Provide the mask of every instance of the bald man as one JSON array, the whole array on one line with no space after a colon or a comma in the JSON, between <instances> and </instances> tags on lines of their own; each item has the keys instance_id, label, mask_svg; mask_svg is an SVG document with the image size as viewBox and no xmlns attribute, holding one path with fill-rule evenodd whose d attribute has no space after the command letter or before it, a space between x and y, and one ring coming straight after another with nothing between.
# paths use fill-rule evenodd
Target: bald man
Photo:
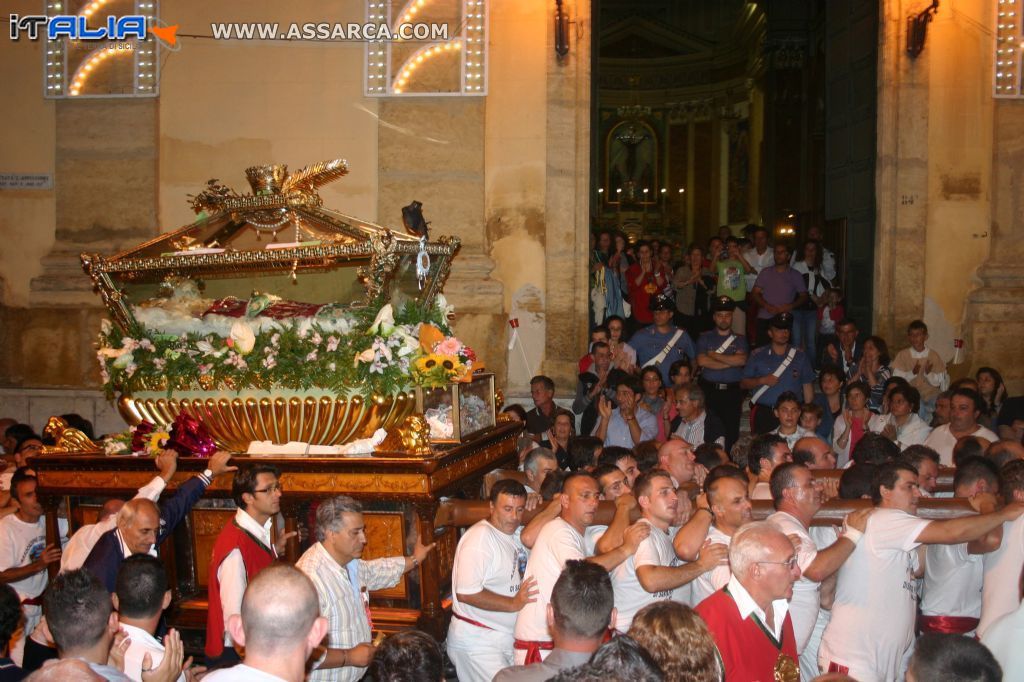
<instances>
[{"instance_id":1,"label":"bald man","mask_svg":"<svg viewBox=\"0 0 1024 682\"><path fill-rule=\"evenodd\" d=\"M310 579L301 571L289 565L276 564L261 571L246 588L240 613L229 616L227 626L233 640L245 649L244 663L207 674L203 679L212 682L250 682L254 680L282 680L288 682L300 682L305 679L305 664L315 647L323 640L328 628L328 621L320 616L318 595Z\"/></svg>"},{"instance_id":2,"label":"bald man","mask_svg":"<svg viewBox=\"0 0 1024 682\"><path fill-rule=\"evenodd\" d=\"M157 548L174 530L200 498L215 477L238 469L228 465L231 455L227 452L218 452L209 460L209 469L181 484L176 495L165 501L162 507L158 507L151 499L136 498L124 504L116 517L116 527L100 536L95 545L83 563L83 567L95 576L112 594L115 590L118 571L124 559L134 554L149 554L157 557Z\"/></svg>"}]
</instances>

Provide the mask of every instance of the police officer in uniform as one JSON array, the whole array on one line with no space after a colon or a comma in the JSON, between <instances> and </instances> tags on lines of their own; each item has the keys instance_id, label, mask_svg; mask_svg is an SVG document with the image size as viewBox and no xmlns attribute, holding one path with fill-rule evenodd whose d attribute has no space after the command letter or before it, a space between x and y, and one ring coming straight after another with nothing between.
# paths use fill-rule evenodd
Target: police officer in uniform
<instances>
[{"instance_id":1,"label":"police officer in uniform","mask_svg":"<svg viewBox=\"0 0 1024 682\"><path fill-rule=\"evenodd\" d=\"M700 384L704 391L707 410L721 420L725 428L726 448L728 452L738 438L744 392L740 385L748 355L748 346L745 336L732 333L731 326L736 303L729 296L717 296L712 302L714 328L702 334L696 343L697 365L702 368Z\"/></svg>"},{"instance_id":2,"label":"police officer in uniform","mask_svg":"<svg viewBox=\"0 0 1024 682\"><path fill-rule=\"evenodd\" d=\"M778 426L778 421L774 414L774 406L777 399L783 392L790 391L803 398L803 402L812 402L814 397L813 384L815 377L812 367L805 353L800 349L790 345L790 337L793 321L792 313L778 313L770 319L768 333L770 343L755 349L750 355L743 372L741 387L752 392L751 397L752 408L751 423L752 431L758 435L767 433Z\"/></svg>"},{"instance_id":3,"label":"police officer in uniform","mask_svg":"<svg viewBox=\"0 0 1024 682\"><path fill-rule=\"evenodd\" d=\"M636 332L629 342L636 352L639 367L656 366L661 371L663 384L667 386L671 384L669 373L671 365L685 356L691 363L695 355L694 346L687 333L673 324L674 302L667 297L661 296L653 299L650 306L655 323Z\"/></svg>"}]
</instances>

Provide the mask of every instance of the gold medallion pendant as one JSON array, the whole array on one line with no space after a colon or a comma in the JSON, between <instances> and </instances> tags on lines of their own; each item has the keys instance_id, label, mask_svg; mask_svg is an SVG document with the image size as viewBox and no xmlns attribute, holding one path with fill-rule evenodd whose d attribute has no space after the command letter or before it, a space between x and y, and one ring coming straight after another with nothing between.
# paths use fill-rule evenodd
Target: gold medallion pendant
<instances>
[{"instance_id":1,"label":"gold medallion pendant","mask_svg":"<svg viewBox=\"0 0 1024 682\"><path fill-rule=\"evenodd\" d=\"M775 664L773 673L774 675L774 682L799 682L800 678L799 668L795 660L786 654L780 654Z\"/></svg>"}]
</instances>

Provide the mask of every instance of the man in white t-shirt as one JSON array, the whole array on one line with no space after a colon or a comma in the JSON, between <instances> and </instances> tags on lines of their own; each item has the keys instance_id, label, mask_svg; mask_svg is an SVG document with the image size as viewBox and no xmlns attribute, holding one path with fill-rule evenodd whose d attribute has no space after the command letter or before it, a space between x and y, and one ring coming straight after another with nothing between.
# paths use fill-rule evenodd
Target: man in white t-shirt
<instances>
[{"instance_id":1,"label":"man in white t-shirt","mask_svg":"<svg viewBox=\"0 0 1024 682\"><path fill-rule=\"evenodd\" d=\"M1002 535L999 528L970 543L930 545L926 548L923 595L920 606L919 629L922 633L947 633L962 634L973 637L981 616L984 569L983 562L984 555L999 548ZM978 509L987 513L995 510L999 484L998 471L992 463L982 458L972 457L962 462L957 469L954 481L955 498L978 498Z\"/></svg>"},{"instance_id":2,"label":"man in white t-shirt","mask_svg":"<svg viewBox=\"0 0 1024 682\"><path fill-rule=\"evenodd\" d=\"M310 579L298 569L286 564L275 564L260 572L246 587L240 613L229 616L227 626L234 642L243 647L245 652L243 663L230 668L217 670L202 677L205 682L292 682L306 679L305 665L315 647L320 645L328 629L327 619L320 616L318 594Z\"/></svg>"},{"instance_id":3,"label":"man in white t-shirt","mask_svg":"<svg viewBox=\"0 0 1024 682\"><path fill-rule=\"evenodd\" d=\"M1024 559L1024 517L1002 525L1001 534L1001 543L998 549L985 555L981 618L977 630L978 636L983 638L991 625L1002 616L1014 611L1019 603L1019 578ZM1014 504L1024 503L1024 460L1015 460L1005 465L1001 471L1000 490L1003 498Z\"/></svg>"},{"instance_id":4,"label":"man in white t-shirt","mask_svg":"<svg viewBox=\"0 0 1024 682\"><path fill-rule=\"evenodd\" d=\"M607 553L587 558L583 537L586 527L592 523L600 498L598 484L588 473L574 472L566 478L559 499L561 507L560 516L548 523L541 529L527 564L525 577L536 580L537 593L535 601L526 604L518 613L514 630L515 661L517 665L529 664L544 659L553 646L547 622L547 612L553 588L567 560L584 559L596 563L609 572L635 552L638 545L650 532L650 525L642 523L634 524L625 531L622 545Z\"/></svg>"},{"instance_id":5,"label":"man in white t-shirt","mask_svg":"<svg viewBox=\"0 0 1024 682\"><path fill-rule=\"evenodd\" d=\"M698 576L728 561L728 548L723 544L709 544L702 548L696 561L689 563L680 562L672 544L678 528L672 525L677 517L679 497L668 473L663 470L655 469L641 475L637 480L635 493L642 515L641 522L651 524L651 533L638 547L636 553L611 572L617 613L616 628L623 633L628 631L637 612L646 605L668 598L688 605L691 601L690 583Z\"/></svg>"},{"instance_id":6,"label":"man in white t-shirt","mask_svg":"<svg viewBox=\"0 0 1024 682\"><path fill-rule=\"evenodd\" d=\"M861 510L848 515L843 525L851 530L842 534L829 546L819 549L810 534L810 524L823 502L822 487L815 479L809 468L801 464L785 463L773 470L770 484L775 512L767 518L790 538L799 537L800 545L797 549L797 559L802 575L794 584L790 607L802 675L809 680L817 675L817 642L812 642L812 635L819 616L821 583L836 572L853 551L864 529L870 509Z\"/></svg>"},{"instance_id":7,"label":"man in white t-shirt","mask_svg":"<svg viewBox=\"0 0 1024 682\"><path fill-rule=\"evenodd\" d=\"M10 657L17 666L22 664L26 635L32 632L42 616L42 595L48 584L47 566L60 560L61 553L59 545L46 545L44 509L37 496L37 478L22 468L12 478L11 497L19 503L18 511L0 519L0 581L9 584L18 594L21 600L25 621L19 637L11 643Z\"/></svg>"},{"instance_id":8,"label":"man in white t-shirt","mask_svg":"<svg viewBox=\"0 0 1024 682\"><path fill-rule=\"evenodd\" d=\"M689 521L677 534L673 543L677 556L687 561L696 560L702 547L707 543L730 545L732 536L740 527L751 520L751 503L749 498L746 475L733 465L721 465L711 470L705 482L706 503L698 499L697 508ZM695 606L712 594L728 584L731 574L728 564L720 564L692 580L691 606Z\"/></svg>"},{"instance_id":9,"label":"man in white t-shirt","mask_svg":"<svg viewBox=\"0 0 1024 682\"><path fill-rule=\"evenodd\" d=\"M165 652L164 645L155 636L163 612L170 604L172 596L164 566L160 560L148 555L140 554L127 558L119 570L115 591L112 595L114 608L118 611L119 626L128 634L129 644L124 654L124 674L136 682L142 682L142 671L158 666L163 659ZM183 671L177 678L177 682L185 682L186 677ZM150 660L147 666L145 659L148 655Z\"/></svg>"},{"instance_id":10,"label":"man in white t-shirt","mask_svg":"<svg viewBox=\"0 0 1024 682\"><path fill-rule=\"evenodd\" d=\"M953 466L953 450L958 440L965 436L976 436L992 442L999 440L998 436L990 430L978 424L977 419L980 414L981 396L975 391L968 388L959 388L952 391L950 399L950 423L936 427L925 440L924 444L939 453L942 466Z\"/></svg>"},{"instance_id":11,"label":"man in white t-shirt","mask_svg":"<svg viewBox=\"0 0 1024 682\"><path fill-rule=\"evenodd\" d=\"M914 638L915 600L913 571L915 551L922 544L956 544L978 539L1007 521L1012 521L1024 513L1024 503L1014 502L997 512L940 521L927 521L916 516L919 493L916 469L902 462L891 461L877 467L872 482L872 494L877 510L869 517L863 538L840 570L831 620L824 633L819 651L819 665L823 671L844 673L864 682L887 682L902 679L903 665Z\"/></svg>"},{"instance_id":12,"label":"man in white t-shirt","mask_svg":"<svg viewBox=\"0 0 1024 682\"><path fill-rule=\"evenodd\" d=\"M447 650L460 680L467 682L490 682L499 670L513 665L513 631L517 613L535 594L533 578L523 581L521 572L526 566L526 551L514 536L525 511L526 489L511 478L496 482L490 492L490 516L469 528L460 540L454 558L452 576L452 616L447 639Z\"/></svg>"}]
</instances>

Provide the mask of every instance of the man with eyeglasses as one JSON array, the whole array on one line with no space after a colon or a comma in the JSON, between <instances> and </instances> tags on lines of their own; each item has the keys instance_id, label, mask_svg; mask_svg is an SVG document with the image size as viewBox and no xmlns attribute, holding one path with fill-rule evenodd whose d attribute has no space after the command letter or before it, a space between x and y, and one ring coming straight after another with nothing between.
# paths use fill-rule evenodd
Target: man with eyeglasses
<instances>
[{"instance_id":1,"label":"man with eyeglasses","mask_svg":"<svg viewBox=\"0 0 1024 682\"><path fill-rule=\"evenodd\" d=\"M696 610L706 623L720 653L725 680L778 680L784 682L798 682L800 678L792 619L789 609L789 601L793 595L793 584L800 576L798 558L790 539L773 524L768 522L752 522L735 532L729 550L729 558L732 574L728 584L697 605Z\"/></svg>"},{"instance_id":2,"label":"man with eyeglasses","mask_svg":"<svg viewBox=\"0 0 1024 682\"><path fill-rule=\"evenodd\" d=\"M801 576L794 586L790 607L802 675L809 680L818 675L817 656L821 635L827 622L827 615L821 615L821 583L836 573L853 551L860 539L872 509L861 509L846 516L843 528L852 529L837 536L831 527L811 527L811 522L823 503L823 488L806 465L794 463L785 463L773 469L770 480L770 487L775 513L767 518L790 538L797 537L800 543L796 553ZM823 619L819 626L819 616Z\"/></svg>"},{"instance_id":3,"label":"man with eyeglasses","mask_svg":"<svg viewBox=\"0 0 1024 682\"><path fill-rule=\"evenodd\" d=\"M262 464L240 470L234 475L231 494L238 508L232 521L224 526L214 543L208 576L209 609L208 607L205 652L209 668L233 666L242 661L234 648L234 642L226 627L227 620L233 615L241 613L242 600L247 585L258 573L272 564L284 551L286 542L295 532L282 534L275 545L271 532L275 517L279 513L283 488L279 481L280 471L276 466Z\"/></svg>"}]
</instances>

